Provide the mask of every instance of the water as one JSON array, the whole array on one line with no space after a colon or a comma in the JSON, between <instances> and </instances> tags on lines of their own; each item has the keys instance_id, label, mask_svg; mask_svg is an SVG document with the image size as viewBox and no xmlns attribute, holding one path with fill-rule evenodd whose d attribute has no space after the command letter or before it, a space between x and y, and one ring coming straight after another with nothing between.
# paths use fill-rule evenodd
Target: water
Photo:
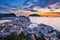
<instances>
[{"instance_id":1,"label":"water","mask_svg":"<svg viewBox=\"0 0 60 40\"><path fill-rule=\"evenodd\" d=\"M11 22L11 20L0 20L0 23Z\"/></svg>"},{"instance_id":2,"label":"water","mask_svg":"<svg viewBox=\"0 0 60 40\"><path fill-rule=\"evenodd\" d=\"M42 23L52 26L53 28L60 31L60 17L30 17L31 22L39 24Z\"/></svg>"}]
</instances>

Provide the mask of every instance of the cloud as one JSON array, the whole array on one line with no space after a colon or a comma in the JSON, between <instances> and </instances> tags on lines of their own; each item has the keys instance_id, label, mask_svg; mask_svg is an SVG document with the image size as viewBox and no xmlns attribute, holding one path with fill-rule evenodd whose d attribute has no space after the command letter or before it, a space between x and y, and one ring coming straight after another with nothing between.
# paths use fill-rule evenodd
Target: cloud
<instances>
[{"instance_id":1,"label":"cloud","mask_svg":"<svg viewBox=\"0 0 60 40\"><path fill-rule=\"evenodd\" d=\"M45 11L49 12L54 11L59 11L60 9L60 0L0 0L0 11L8 11L6 12L13 11L21 10L32 11Z\"/></svg>"},{"instance_id":2,"label":"cloud","mask_svg":"<svg viewBox=\"0 0 60 40\"><path fill-rule=\"evenodd\" d=\"M25 4L24 3L22 7L24 11L25 10L29 10L32 11L32 10L45 12L59 12L60 6L60 0L32 0L34 1L30 0L28 2L28 0L24 2Z\"/></svg>"},{"instance_id":3,"label":"cloud","mask_svg":"<svg viewBox=\"0 0 60 40\"><path fill-rule=\"evenodd\" d=\"M59 2L57 1L58 2L54 1L56 2L52 4L49 2L51 5L49 5L45 7L41 8L43 7L37 6L33 7L33 11L34 10L45 12L60 12L60 0Z\"/></svg>"}]
</instances>

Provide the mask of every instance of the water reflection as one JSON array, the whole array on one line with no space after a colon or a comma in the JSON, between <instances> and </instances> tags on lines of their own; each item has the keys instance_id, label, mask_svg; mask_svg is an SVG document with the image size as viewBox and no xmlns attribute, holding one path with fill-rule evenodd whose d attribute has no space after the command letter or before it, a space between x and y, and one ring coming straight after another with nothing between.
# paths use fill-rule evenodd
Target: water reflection
<instances>
[{"instance_id":1,"label":"water reflection","mask_svg":"<svg viewBox=\"0 0 60 40\"><path fill-rule=\"evenodd\" d=\"M58 30L60 30L60 18L58 17L30 17L31 22L35 23L39 23L37 24L42 23L43 23L51 26Z\"/></svg>"}]
</instances>

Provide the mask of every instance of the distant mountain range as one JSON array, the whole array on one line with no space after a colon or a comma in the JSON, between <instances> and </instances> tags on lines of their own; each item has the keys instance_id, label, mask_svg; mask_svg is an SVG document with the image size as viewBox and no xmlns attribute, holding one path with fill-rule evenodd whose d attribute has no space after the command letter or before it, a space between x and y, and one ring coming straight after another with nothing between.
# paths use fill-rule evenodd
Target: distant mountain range
<instances>
[{"instance_id":1,"label":"distant mountain range","mask_svg":"<svg viewBox=\"0 0 60 40\"><path fill-rule=\"evenodd\" d=\"M30 14L29 16L40 17L40 15L36 14Z\"/></svg>"},{"instance_id":2,"label":"distant mountain range","mask_svg":"<svg viewBox=\"0 0 60 40\"><path fill-rule=\"evenodd\" d=\"M0 13L0 17L15 17L17 16L13 13L8 13L10 14L6 13Z\"/></svg>"},{"instance_id":3,"label":"distant mountain range","mask_svg":"<svg viewBox=\"0 0 60 40\"><path fill-rule=\"evenodd\" d=\"M30 16L39 17L43 17L41 16L46 17L50 17L48 16L53 17L60 17L60 12L23 12L22 14L24 15L21 15L21 12L20 14L16 13L17 14L13 13L0 13L0 17L15 17L19 15L19 16Z\"/></svg>"},{"instance_id":4,"label":"distant mountain range","mask_svg":"<svg viewBox=\"0 0 60 40\"><path fill-rule=\"evenodd\" d=\"M42 17L40 16L47 17L60 17L60 12L35 12L29 15L30 16L39 16ZM34 13L35 13L35 14L34 15Z\"/></svg>"}]
</instances>

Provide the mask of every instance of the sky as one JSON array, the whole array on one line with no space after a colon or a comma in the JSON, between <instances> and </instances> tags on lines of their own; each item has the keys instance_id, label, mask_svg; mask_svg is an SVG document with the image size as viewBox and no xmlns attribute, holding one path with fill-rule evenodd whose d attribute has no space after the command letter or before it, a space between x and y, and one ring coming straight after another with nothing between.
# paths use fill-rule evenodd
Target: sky
<instances>
[{"instance_id":1,"label":"sky","mask_svg":"<svg viewBox=\"0 0 60 40\"><path fill-rule=\"evenodd\" d=\"M60 0L0 0L0 13L3 12L13 12L26 11L35 11L48 12L60 12Z\"/></svg>"}]
</instances>

